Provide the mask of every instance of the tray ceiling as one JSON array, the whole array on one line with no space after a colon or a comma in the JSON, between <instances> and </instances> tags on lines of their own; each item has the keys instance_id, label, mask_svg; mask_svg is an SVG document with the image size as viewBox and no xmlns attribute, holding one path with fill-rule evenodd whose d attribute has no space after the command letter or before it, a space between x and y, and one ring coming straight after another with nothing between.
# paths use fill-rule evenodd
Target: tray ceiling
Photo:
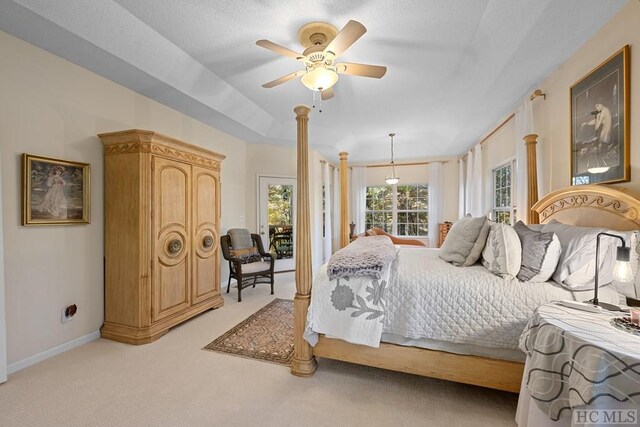
<instances>
[{"instance_id":1,"label":"tray ceiling","mask_svg":"<svg viewBox=\"0 0 640 427\"><path fill-rule=\"evenodd\" d=\"M8 32L184 113L248 142L294 145L295 135L294 105L312 103L312 93L297 80L266 90L260 84L300 69L300 63L256 46L254 41L265 38L299 52L303 50L296 39L297 30L308 21L326 21L340 29L352 18L364 24L369 31L343 55L339 60L387 66L387 75L380 80L343 75L334 87L335 97L322 103L322 113L311 111L309 143L329 159L336 159L338 150L347 150L353 162L388 161L389 149L388 132L394 131L396 160L456 156L465 152L488 129L589 38L625 4L625 0L440 0L391 2L387 0L350 1L188 0L68 0L62 3L43 0L0 0L0 30Z\"/></svg>"}]
</instances>

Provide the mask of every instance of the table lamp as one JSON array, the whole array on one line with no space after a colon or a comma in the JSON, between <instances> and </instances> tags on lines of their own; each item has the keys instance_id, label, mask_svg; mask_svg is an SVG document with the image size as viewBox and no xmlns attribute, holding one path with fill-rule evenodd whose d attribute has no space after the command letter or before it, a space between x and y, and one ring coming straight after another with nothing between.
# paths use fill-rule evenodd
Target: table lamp
<instances>
[{"instance_id":1,"label":"table lamp","mask_svg":"<svg viewBox=\"0 0 640 427\"><path fill-rule=\"evenodd\" d=\"M605 232L601 232L597 234L596 245L596 256L595 275L594 298L586 302L596 305L608 310L615 311L620 311L619 307L613 305L598 301L599 273L599 263L600 241L602 235L616 238L621 240L622 246L617 246L616 261L613 272L614 279L620 282L629 282L633 280L633 275L630 264L630 248L626 247L626 243L623 237Z\"/></svg>"}]
</instances>

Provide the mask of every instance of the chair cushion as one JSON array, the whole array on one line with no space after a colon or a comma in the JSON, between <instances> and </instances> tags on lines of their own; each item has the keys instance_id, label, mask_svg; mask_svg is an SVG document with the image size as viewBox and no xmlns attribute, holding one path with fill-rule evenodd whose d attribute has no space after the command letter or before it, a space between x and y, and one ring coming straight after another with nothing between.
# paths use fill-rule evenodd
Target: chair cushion
<instances>
[{"instance_id":1,"label":"chair cushion","mask_svg":"<svg viewBox=\"0 0 640 427\"><path fill-rule=\"evenodd\" d=\"M250 232L246 229L233 228L228 230L228 234L230 237L231 243L231 247L235 250L251 248L253 246L253 243Z\"/></svg>"},{"instance_id":2,"label":"chair cushion","mask_svg":"<svg viewBox=\"0 0 640 427\"><path fill-rule=\"evenodd\" d=\"M242 273L245 274L261 272L267 272L270 270L270 266L271 266L270 262L260 261L258 262L254 262L242 265Z\"/></svg>"},{"instance_id":3,"label":"chair cushion","mask_svg":"<svg viewBox=\"0 0 640 427\"><path fill-rule=\"evenodd\" d=\"M244 249L239 249L237 250L233 249L229 250L232 257L239 258L241 263L244 264L251 263L262 260L262 258L256 247L252 245L252 247Z\"/></svg>"}]
</instances>

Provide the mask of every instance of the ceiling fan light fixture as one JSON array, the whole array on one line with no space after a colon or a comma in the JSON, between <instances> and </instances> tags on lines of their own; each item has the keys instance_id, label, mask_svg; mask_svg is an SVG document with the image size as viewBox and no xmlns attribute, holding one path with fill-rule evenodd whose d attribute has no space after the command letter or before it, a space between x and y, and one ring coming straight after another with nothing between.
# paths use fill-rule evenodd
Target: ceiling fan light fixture
<instances>
[{"instance_id":1,"label":"ceiling fan light fixture","mask_svg":"<svg viewBox=\"0 0 640 427\"><path fill-rule=\"evenodd\" d=\"M301 78L303 85L314 91L320 91L328 89L335 85L339 77L336 71L323 67L316 67L306 72Z\"/></svg>"}]
</instances>

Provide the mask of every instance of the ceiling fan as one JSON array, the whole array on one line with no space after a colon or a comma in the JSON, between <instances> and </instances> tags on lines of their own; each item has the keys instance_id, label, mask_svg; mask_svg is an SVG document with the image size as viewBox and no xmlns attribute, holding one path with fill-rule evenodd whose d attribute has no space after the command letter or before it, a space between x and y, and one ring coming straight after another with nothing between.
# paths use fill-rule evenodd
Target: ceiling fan
<instances>
[{"instance_id":1,"label":"ceiling fan","mask_svg":"<svg viewBox=\"0 0 640 427\"><path fill-rule=\"evenodd\" d=\"M271 88L301 76L301 82L309 89L320 92L322 100L330 99L334 96L332 87L337 81L340 74L352 75L375 78L382 78L386 72L386 67L381 66L351 63L335 63L335 60L360 38L367 30L362 24L351 19L339 32L333 25L322 22L312 22L305 25L298 30L298 40L305 49L301 54L265 39L256 41L257 45L288 57L301 61L306 68L261 85L265 88Z\"/></svg>"}]
</instances>

